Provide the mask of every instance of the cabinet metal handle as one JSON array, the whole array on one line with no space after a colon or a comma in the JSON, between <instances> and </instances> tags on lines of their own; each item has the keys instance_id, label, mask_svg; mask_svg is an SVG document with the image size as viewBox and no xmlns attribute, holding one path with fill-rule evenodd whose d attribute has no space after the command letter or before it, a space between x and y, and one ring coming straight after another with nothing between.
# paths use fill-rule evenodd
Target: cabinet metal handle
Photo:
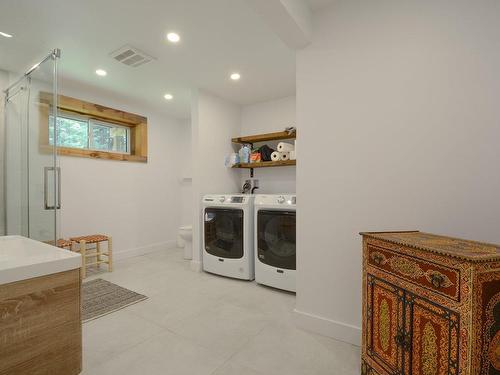
<instances>
[{"instance_id":1,"label":"cabinet metal handle","mask_svg":"<svg viewBox=\"0 0 500 375\"><path fill-rule=\"evenodd\" d=\"M396 334L395 338L394 336L395 343L396 341L397 346L401 347L403 350L408 351L410 350L411 343L410 340L410 336L406 334L401 330Z\"/></svg>"},{"instance_id":2,"label":"cabinet metal handle","mask_svg":"<svg viewBox=\"0 0 500 375\"><path fill-rule=\"evenodd\" d=\"M440 288L443 287L445 280L443 276L439 274L433 274L431 277L431 281L432 285L436 288Z\"/></svg>"},{"instance_id":3,"label":"cabinet metal handle","mask_svg":"<svg viewBox=\"0 0 500 375\"><path fill-rule=\"evenodd\" d=\"M402 346L403 340L403 334L400 332L398 332L394 338L396 343L398 346Z\"/></svg>"},{"instance_id":4,"label":"cabinet metal handle","mask_svg":"<svg viewBox=\"0 0 500 375\"><path fill-rule=\"evenodd\" d=\"M373 255L372 253L372 258L373 262L377 265L381 265L384 259L384 256L378 253L374 253Z\"/></svg>"}]
</instances>

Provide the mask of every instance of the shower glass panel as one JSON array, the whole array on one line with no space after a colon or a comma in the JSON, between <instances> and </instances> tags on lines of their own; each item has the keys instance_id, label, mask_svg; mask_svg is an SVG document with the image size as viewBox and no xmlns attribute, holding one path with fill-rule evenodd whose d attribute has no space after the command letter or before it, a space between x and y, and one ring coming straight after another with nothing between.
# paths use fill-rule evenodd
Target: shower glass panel
<instances>
[{"instance_id":1,"label":"shower glass panel","mask_svg":"<svg viewBox=\"0 0 500 375\"><path fill-rule=\"evenodd\" d=\"M49 142L49 127L58 126L51 124L57 116L57 75L59 51L55 50L5 91L4 177L5 235L20 235L48 243L54 243L58 237L59 211L61 207L60 200L60 170L55 146L58 142Z\"/></svg>"}]
</instances>

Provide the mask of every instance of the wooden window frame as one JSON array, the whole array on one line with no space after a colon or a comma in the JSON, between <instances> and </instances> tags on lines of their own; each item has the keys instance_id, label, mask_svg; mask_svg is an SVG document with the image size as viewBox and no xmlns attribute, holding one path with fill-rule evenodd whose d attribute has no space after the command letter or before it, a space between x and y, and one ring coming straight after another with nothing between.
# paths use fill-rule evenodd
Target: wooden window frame
<instances>
[{"instance_id":1,"label":"wooden window frame","mask_svg":"<svg viewBox=\"0 0 500 375\"><path fill-rule=\"evenodd\" d=\"M68 113L68 115L74 114L88 118L127 127L130 129L130 154L65 147L57 147L58 155L82 157L96 159L100 159L124 161L139 162L147 163L148 159L147 121L146 117L103 106L67 96L58 95L58 110ZM53 146L49 144L49 109L53 102L53 95L46 92L41 92L39 101L40 129L40 150L45 152L52 151Z\"/></svg>"}]
</instances>

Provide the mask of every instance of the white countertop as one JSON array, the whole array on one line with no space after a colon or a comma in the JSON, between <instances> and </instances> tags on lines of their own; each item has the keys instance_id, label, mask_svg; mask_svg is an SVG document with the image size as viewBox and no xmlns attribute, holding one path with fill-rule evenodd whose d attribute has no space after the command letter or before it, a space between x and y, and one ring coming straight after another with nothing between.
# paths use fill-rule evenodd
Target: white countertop
<instances>
[{"instance_id":1,"label":"white countertop","mask_svg":"<svg viewBox=\"0 0 500 375\"><path fill-rule=\"evenodd\" d=\"M0 285L18 281L70 270L80 268L81 264L81 255L77 253L55 247L44 243L20 236L0 236Z\"/></svg>"}]
</instances>

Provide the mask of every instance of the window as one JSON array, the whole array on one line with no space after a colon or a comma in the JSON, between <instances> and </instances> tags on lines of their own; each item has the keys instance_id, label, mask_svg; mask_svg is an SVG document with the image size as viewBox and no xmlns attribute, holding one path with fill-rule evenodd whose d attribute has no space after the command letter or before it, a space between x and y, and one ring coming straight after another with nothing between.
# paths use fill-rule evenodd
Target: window
<instances>
[{"instance_id":1,"label":"window","mask_svg":"<svg viewBox=\"0 0 500 375\"><path fill-rule=\"evenodd\" d=\"M148 121L147 117L66 96L59 95L57 103L59 112L57 118L57 146L59 155L85 158L147 163L148 159ZM55 141L54 126L55 117L50 116L53 99L53 93L41 92L39 96L39 117L40 121L39 142L41 152L52 152Z\"/></svg>"},{"instance_id":2,"label":"window","mask_svg":"<svg viewBox=\"0 0 500 375\"><path fill-rule=\"evenodd\" d=\"M112 123L74 115L57 116L57 130L58 128L57 140L58 146L62 147L111 152L115 153L130 154L130 128ZM49 122L49 144L54 145L54 118L50 115Z\"/></svg>"},{"instance_id":3,"label":"window","mask_svg":"<svg viewBox=\"0 0 500 375\"><path fill-rule=\"evenodd\" d=\"M117 125L93 120L89 120L92 137L89 137L91 144L90 148L92 149L106 151L130 154L130 135L129 137L130 130L129 128Z\"/></svg>"}]
</instances>

